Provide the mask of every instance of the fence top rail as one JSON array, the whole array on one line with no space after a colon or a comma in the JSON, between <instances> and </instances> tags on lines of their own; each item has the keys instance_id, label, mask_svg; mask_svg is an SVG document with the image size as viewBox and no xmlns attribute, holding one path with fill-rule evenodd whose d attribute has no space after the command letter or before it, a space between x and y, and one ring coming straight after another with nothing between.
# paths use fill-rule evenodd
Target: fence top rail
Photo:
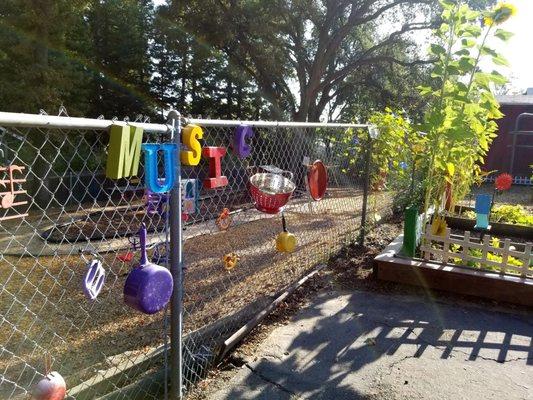
<instances>
[{"instance_id":1,"label":"fence top rail","mask_svg":"<svg viewBox=\"0 0 533 400\"><path fill-rule=\"evenodd\" d=\"M144 122L111 120L61 116L52 116L48 115L4 112L0 112L0 126L38 128L88 129L91 130L107 130L112 124L129 124L137 126L148 132L165 133L170 132L173 127L169 124L143 123ZM311 128L368 128L369 124L335 123L302 122L266 121L250 121L207 119L181 118L183 122L208 127L228 127L242 125L247 125L258 128L262 127Z\"/></svg>"},{"instance_id":2,"label":"fence top rail","mask_svg":"<svg viewBox=\"0 0 533 400\"><path fill-rule=\"evenodd\" d=\"M160 133L165 133L171 131L171 126L164 124L145 123L141 122L98 119L96 119L62 116L53 116L37 114L14 113L6 112L0 112L0 126L39 128L53 128L76 129L101 130L107 130L112 124L130 124L140 127L146 131Z\"/></svg>"},{"instance_id":3,"label":"fence top rail","mask_svg":"<svg viewBox=\"0 0 533 400\"><path fill-rule=\"evenodd\" d=\"M198 125L206 127L225 127L241 125L247 125L258 128L263 127L273 127L288 128L292 127L294 128L298 127L303 128L367 128L371 125L367 124L344 123L320 122L296 122L274 121L264 121L232 120L204 119L184 118L184 122Z\"/></svg>"}]
</instances>

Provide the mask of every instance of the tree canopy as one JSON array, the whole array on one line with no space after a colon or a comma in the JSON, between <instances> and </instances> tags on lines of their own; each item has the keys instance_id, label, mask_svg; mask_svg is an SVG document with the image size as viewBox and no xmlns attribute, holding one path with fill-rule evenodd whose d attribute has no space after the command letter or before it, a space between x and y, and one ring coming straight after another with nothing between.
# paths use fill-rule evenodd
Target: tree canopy
<instances>
[{"instance_id":1,"label":"tree canopy","mask_svg":"<svg viewBox=\"0 0 533 400\"><path fill-rule=\"evenodd\" d=\"M424 39L438 20L438 2L431 0L187 0L170 0L156 8L150 0L3 0L0 4L0 97L3 111L38 112L41 108L53 114L62 104L72 115L118 117L142 114L156 116L173 107L186 114L223 118L266 118L316 121L323 117L345 120L365 119L371 111L391 104L407 111L420 112L421 98L414 88L430 79ZM470 0L478 8L485 8L493 0Z\"/></svg>"}]
</instances>

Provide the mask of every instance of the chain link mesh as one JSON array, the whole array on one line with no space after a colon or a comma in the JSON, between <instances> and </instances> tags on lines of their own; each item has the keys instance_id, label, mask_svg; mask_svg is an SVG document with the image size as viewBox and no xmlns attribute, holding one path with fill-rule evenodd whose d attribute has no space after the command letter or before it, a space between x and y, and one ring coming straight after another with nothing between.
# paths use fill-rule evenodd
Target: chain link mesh
<instances>
[{"instance_id":1,"label":"chain link mesh","mask_svg":"<svg viewBox=\"0 0 533 400\"><path fill-rule=\"evenodd\" d=\"M44 358L48 353L52 358L52 369L64 376L72 399L93 399L112 392L123 398L160 399L164 390L162 372L167 372L168 309L149 317L124 305L122 291L128 273L139 260L137 233L142 222L148 228L149 258L165 266L168 247L168 216L167 197L145 194L142 160L138 178L115 180L105 179L107 132L83 130L20 128L5 126L0 130L0 168L14 165L26 167L14 176L26 180L15 184L16 200L28 203L0 209L0 397L10 399L27 398L31 389L45 374ZM184 192L197 190L195 206L184 217L184 382L189 387L200 379L215 359L224 340L270 302L276 294L356 237L361 219L363 156L356 152L351 129L331 128L254 128L255 134L251 140L252 154L246 159L237 158L230 149L235 127L214 127L205 120L203 145L227 147L228 152L222 160L222 174L228 177L229 185L215 190L203 189L202 182L208 174L208 163L204 160L196 167L182 167ZM273 167L292 173L296 189L284 211L289 231L296 235L299 244L293 253L276 252L275 238L282 231L281 216L261 213L254 207L248 187L250 175ZM81 285L87 262L94 258L101 260L107 275L104 288L96 300L90 301L84 296ZM321 159L327 167L329 182L326 194L320 202L311 199L306 183L309 163ZM390 196L378 192L369 200L383 216L391 209ZM170 136L145 132L143 140L147 142L168 142ZM239 259L233 269L226 268L222 257L232 253ZM8 170L0 173L0 179L8 180ZM10 191L7 184L0 192Z\"/></svg>"}]
</instances>

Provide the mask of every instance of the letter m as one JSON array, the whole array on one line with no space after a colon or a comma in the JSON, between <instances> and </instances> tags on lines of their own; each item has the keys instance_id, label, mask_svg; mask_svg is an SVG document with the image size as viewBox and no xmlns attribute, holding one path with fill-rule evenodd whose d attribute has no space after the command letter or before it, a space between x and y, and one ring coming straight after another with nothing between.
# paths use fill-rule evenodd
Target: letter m
<instances>
[{"instance_id":1,"label":"letter m","mask_svg":"<svg viewBox=\"0 0 533 400\"><path fill-rule=\"evenodd\" d=\"M138 171L143 132L141 128L133 126L113 125L110 129L110 136L106 169L106 177L113 179L118 179L126 177L136 176Z\"/></svg>"}]
</instances>

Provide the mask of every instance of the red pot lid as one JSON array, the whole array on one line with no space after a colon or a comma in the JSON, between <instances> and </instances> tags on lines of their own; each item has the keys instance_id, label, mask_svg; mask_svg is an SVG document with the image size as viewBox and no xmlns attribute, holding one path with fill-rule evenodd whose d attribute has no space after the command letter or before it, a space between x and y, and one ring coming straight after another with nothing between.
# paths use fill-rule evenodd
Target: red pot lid
<instances>
[{"instance_id":1,"label":"red pot lid","mask_svg":"<svg viewBox=\"0 0 533 400\"><path fill-rule=\"evenodd\" d=\"M311 165L308 174L308 181L309 191L312 198L317 201L322 199L326 191L327 187L328 179L327 170L325 166L322 161L318 160Z\"/></svg>"}]
</instances>

